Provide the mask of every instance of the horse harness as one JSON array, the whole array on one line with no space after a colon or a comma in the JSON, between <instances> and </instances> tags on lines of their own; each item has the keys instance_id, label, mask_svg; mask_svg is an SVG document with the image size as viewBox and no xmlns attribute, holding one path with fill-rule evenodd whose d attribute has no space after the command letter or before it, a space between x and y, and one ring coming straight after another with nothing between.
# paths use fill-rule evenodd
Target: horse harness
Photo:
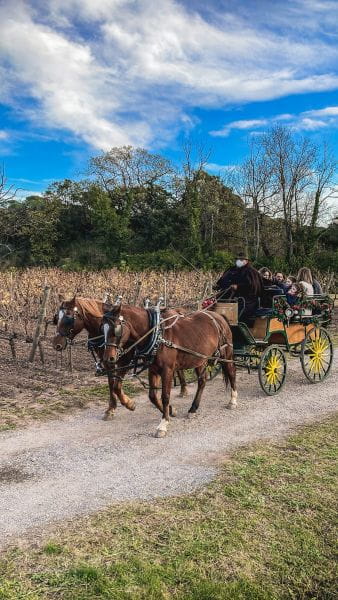
<instances>
[{"instance_id":1,"label":"horse harness","mask_svg":"<svg viewBox=\"0 0 338 600\"><path fill-rule=\"evenodd\" d=\"M119 322L114 328L115 343L109 343L107 340L108 329L105 330L104 343L104 347L115 347L117 350L117 355L114 361L114 372L124 369L134 367L134 375L138 375L152 364L156 356L159 347L163 345L168 348L175 349L215 363L220 362L234 362L231 360L221 358L221 351L227 346L232 346L232 344L224 341L223 333L219 323L212 315L204 310L199 311L207 315L212 321L216 328L220 340L224 342L220 345L212 356L205 355L189 348L179 345L164 337L164 331L173 327L179 319L188 316L181 314L177 314L161 319L160 312L157 308L148 308L149 324L150 328L142 337L131 345L124 349L120 346L123 335L123 325L128 327L128 323L120 314ZM134 348L134 354L129 364L122 367L117 367L116 364L121 358L132 351ZM104 326L108 327L113 315L113 312L107 312L104 316L108 322ZM148 337L150 338L144 346L138 347L141 342ZM173 320L173 322L165 326L164 323ZM115 373L113 377L118 377ZM141 365L138 364L142 361Z\"/></svg>"}]
</instances>

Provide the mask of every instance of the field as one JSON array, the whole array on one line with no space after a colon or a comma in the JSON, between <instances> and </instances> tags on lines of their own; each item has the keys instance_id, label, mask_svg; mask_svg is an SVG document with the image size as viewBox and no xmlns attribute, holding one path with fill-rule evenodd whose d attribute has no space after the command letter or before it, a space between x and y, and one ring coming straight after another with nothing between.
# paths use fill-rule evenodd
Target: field
<instances>
[{"instance_id":1,"label":"field","mask_svg":"<svg viewBox=\"0 0 338 600\"><path fill-rule=\"evenodd\" d=\"M0 559L0 600L32 600L49 599L78 600L110 599L119 600L252 600L332 600L336 598L335 523L337 490L335 466L337 455L337 418L320 425L308 427L286 440L275 443L259 443L242 449L224 459L219 476L207 487L192 495L155 501L151 503L139 502L118 504L92 517L77 519L39 537L38 542L25 544L7 551Z\"/></svg>"}]
</instances>

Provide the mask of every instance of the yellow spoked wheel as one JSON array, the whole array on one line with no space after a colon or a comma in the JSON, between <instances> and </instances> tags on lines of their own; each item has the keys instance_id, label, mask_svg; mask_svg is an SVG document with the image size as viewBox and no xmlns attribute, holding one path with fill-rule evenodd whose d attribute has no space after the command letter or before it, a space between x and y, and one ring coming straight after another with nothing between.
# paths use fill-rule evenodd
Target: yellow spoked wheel
<instances>
[{"instance_id":1,"label":"yellow spoked wheel","mask_svg":"<svg viewBox=\"0 0 338 600\"><path fill-rule=\"evenodd\" d=\"M268 395L275 395L280 391L285 382L287 369L287 361L283 350L276 345L272 345L266 348L262 354L258 370L259 380L261 386L264 392Z\"/></svg>"},{"instance_id":2,"label":"yellow spoked wheel","mask_svg":"<svg viewBox=\"0 0 338 600\"><path fill-rule=\"evenodd\" d=\"M325 329L318 327L317 328L308 333L303 342L301 352L300 358L303 371L308 380L312 383L319 383L328 375L331 368L333 357L333 346L329 335Z\"/></svg>"}]
</instances>

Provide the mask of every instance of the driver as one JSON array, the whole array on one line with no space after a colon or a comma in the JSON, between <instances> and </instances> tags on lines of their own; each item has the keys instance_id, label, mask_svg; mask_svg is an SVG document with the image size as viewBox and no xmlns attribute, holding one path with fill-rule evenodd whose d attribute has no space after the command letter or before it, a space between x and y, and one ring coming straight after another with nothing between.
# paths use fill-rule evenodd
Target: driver
<instances>
[{"instance_id":1,"label":"driver","mask_svg":"<svg viewBox=\"0 0 338 600\"><path fill-rule=\"evenodd\" d=\"M236 256L235 265L224 272L214 287L218 290L224 290L225 293L220 295L224 298L236 297L244 299L242 310L240 307L240 320L249 325L253 325L255 314L259 304L258 298L263 294L263 288L261 276L257 270L252 266L246 252L238 252Z\"/></svg>"}]
</instances>

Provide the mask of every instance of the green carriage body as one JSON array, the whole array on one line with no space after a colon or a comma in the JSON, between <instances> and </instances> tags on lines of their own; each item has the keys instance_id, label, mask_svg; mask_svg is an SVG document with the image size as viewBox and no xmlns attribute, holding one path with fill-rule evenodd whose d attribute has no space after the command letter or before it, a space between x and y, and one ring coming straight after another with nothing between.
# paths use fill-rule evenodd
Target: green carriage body
<instances>
[{"instance_id":1,"label":"green carriage body","mask_svg":"<svg viewBox=\"0 0 338 600\"><path fill-rule=\"evenodd\" d=\"M285 382L287 369L286 352L294 356L299 356L304 374L311 383L317 383L323 380L328 374L332 365L333 353L333 346L329 335L326 329L331 320L333 303L329 296L323 295L317 295L306 300L295 310L289 307L285 296L274 296L271 314L263 316L257 316L252 328L239 320L237 324L231 324L236 366L258 371L260 384L264 392L269 395L273 395L279 392ZM226 300L221 306L226 307Z\"/></svg>"}]
</instances>

